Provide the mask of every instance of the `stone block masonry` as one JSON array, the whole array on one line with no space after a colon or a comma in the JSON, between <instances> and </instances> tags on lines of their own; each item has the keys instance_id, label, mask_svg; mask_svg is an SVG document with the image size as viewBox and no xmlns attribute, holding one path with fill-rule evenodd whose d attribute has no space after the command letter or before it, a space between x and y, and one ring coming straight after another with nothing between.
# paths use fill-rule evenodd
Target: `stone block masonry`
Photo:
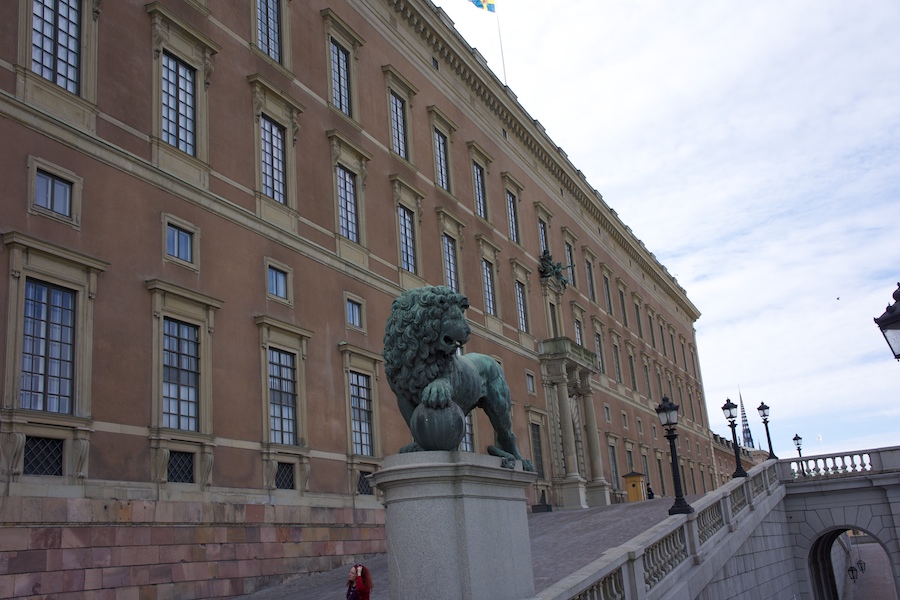
<instances>
[{"instance_id":1,"label":"stone block masonry","mask_svg":"<svg viewBox=\"0 0 900 600\"><path fill-rule=\"evenodd\" d=\"M1 497L0 502L0 598L19 598L50 595L59 600L122 598L138 600L186 599L237 596L276 584L296 575L326 570L385 550L384 510L228 503L209 503L100 499Z\"/></svg>"}]
</instances>

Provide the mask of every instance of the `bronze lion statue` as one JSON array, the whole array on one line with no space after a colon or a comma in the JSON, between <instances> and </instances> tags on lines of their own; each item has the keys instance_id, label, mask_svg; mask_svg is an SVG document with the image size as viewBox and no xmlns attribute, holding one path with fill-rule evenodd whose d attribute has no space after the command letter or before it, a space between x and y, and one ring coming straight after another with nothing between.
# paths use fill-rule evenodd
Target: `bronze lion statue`
<instances>
[{"instance_id":1,"label":"bronze lion statue","mask_svg":"<svg viewBox=\"0 0 900 600\"><path fill-rule=\"evenodd\" d=\"M467 415L477 406L483 409L491 421L495 435L495 445L487 447L489 454L503 458L503 467L512 468L517 460L522 460L524 470L534 471L532 464L520 455L512 429L510 392L501 368L494 359L486 355L474 353L459 356L456 351L467 343L471 332L463 312L470 306L467 298L444 286L427 286L406 291L394 301L386 326L383 355L388 382L397 397L400 411L408 427L419 404L435 409L443 409L453 402ZM402 448L400 452L418 451L423 449L415 442Z\"/></svg>"}]
</instances>

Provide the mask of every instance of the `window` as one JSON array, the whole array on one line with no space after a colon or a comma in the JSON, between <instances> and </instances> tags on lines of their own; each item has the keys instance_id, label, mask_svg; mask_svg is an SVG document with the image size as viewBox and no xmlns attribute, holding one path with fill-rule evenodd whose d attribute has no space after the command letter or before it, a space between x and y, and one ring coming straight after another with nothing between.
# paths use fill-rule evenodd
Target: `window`
<instances>
[{"instance_id":1,"label":"window","mask_svg":"<svg viewBox=\"0 0 900 600\"><path fill-rule=\"evenodd\" d=\"M652 400L653 397L652 394L649 366L645 363L643 366L645 381L647 397Z\"/></svg>"},{"instance_id":2,"label":"window","mask_svg":"<svg viewBox=\"0 0 900 600\"><path fill-rule=\"evenodd\" d=\"M518 327L520 331L528 333L529 331L527 312L526 293L525 284L517 280L515 285L518 320Z\"/></svg>"},{"instance_id":3,"label":"window","mask_svg":"<svg viewBox=\"0 0 900 600\"><path fill-rule=\"evenodd\" d=\"M168 52L163 52L162 59L162 140L167 143L192 156L196 155L195 141L196 123L196 92L195 87L196 71L192 67Z\"/></svg>"},{"instance_id":4,"label":"window","mask_svg":"<svg viewBox=\"0 0 900 600\"><path fill-rule=\"evenodd\" d=\"M604 293L607 311L607 312L611 317L613 314L613 310L612 305L610 285L610 281L608 276L604 274L603 279Z\"/></svg>"},{"instance_id":5,"label":"window","mask_svg":"<svg viewBox=\"0 0 900 600\"><path fill-rule=\"evenodd\" d=\"M532 446L532 463L536 470L539 479L546 479L544 470L542 444L541 427L539 423L530 423L530 430Z\"/></svg>"},{"instance_id":6,"label":"window","mask_svg":"<svg viewBox=\"0 0 900 600\"><path fill-rule=\"evenodd\" d=\"M261 142L261 153L262 193L276 201L282 204L286 203L285 135L285 129L265 115L260 118Z\"/></svg>"},{"instance_id":7,"label":"window","mask_svg":"<svg viewBox=\"0 0 900 600\"><path fill-rule=\"evenodd\" d=\"M634 471L633 451L630 449L626 449L626 467L630 473Z\"/></svg>"},{"instance_id":8,"label":"window","mask_svg":"<svg viewBox=\"0 0 900 600\"><path fill-rule=\"evenodd\" d=\"M670 332L669 336L670 340L670 345L668 346L672 349L673 355L672 357L675 364L677 365L677 358L675 342L674 334Z\"/></svg>"},{"instance_id":9,"label":"window","mask_svg":"<svg viewBox=\"0 0 900 600\"><path fill-rule=\"evenodd\" d=\"M285 489L306 491L309 468L307 450L305 367L308 342L312 333L290 324L262 314L254 319L259 331L261 375L263 379L263 404L264 442L261 449L264 468L264 485L266 489Z\"/></svg>"},{"instance_id":10,"label":"window","mask_svg":"<svg viewBox=\"0 0 900 600\"><path fill-rule=\"evenodd\" d=\"M583 346L583 326L581 321L576 319L574 322L574 327L575 343L580 346Z\"/></svg>"},{"instance_id":11,"label":"window","mask_svg":"<svg viewBox=\"0 0 900 600\"><path fill-rule=\"evenodd\" d=\"M436 182L438 186L447 191L450 191L450 182L448 137L440 130L434 129L433 133L434 137L434 147L436 170Z\"/></svg>"},{"instance_id":12,"label":"window","mask_svg":"<svg viewBox=\"0 0 900 600\"><path fill-rule=\"evenodd\" d=\"M550 248L549 244L547 240L547 223L542 219L538 219L538 241L541 247L541 252L549 252Z\"/></svg>"},{"instance_id":13,"label":"window","mask_svg":"<svg viewBox=\"0 0 900 600\"><path fill-rule=\"evenodd\" d=\"M464 416L464 433L459 445L459 451L474 452L475 450L472 412L470 412Z\"/></svg>"},{"instance_id":14,"label":"window","mask_svg":"<svg viewBox=\"0 0 900 600\"><path fill-rule=\"evenodd\" d=\"M411 147L412 136L410 132L411 123L410 114L410 109L413 99L417 92L416 88L391 65L386 65L382 67L386 82L389 120L391 140L390 147L396 155L405 160L410 161L412 156Z\"/></svg>"},{"instance_id":15,"label":"window","mask_svg":"<svg viewBox=\"0 0 900 600\"><path fill-rule=\"evenodd\" d=\"M507 213L509 224L509 240L516 243L520 243L519 235L518 214L518 201L514 193L507 190L506 195Z\"/></svg>"},{"instance_id":16,"label":"window","mask_svg":"<svg viewBox=\"0 0 900 600\"><path fill-rule=\"evenodd\" d=\"M350 379L351 416L353 437L352 441L353 453L368 456L373 456L372 424L371 381L368 375L351 371L349 375Z\"/></svg>"},{"instance_id":17,"label":"window","mask_svg":"<svg viewBox=\"0 0 900 600\"><path fill-rule=\"evenodd\" d=\"M607 423L611 423L611 411L609 406L608 405L604 405L604 416Z\"/></svg>"},{"instance_id":18,"label":"window","mask_svg":"<svg viewBox=\"0 0 900 600\"><path fill-rule=\"evenodd\" d=\"M75 358L75 291L28 278L25 287L25 294L21 380L19 395L19 406L26 409L68 414L72 413L74 396Z\"/></svg>"},{"instance_id":19,"label":"window","mask_svg":"<svg viewBox=\"0 0 900 600\"><path fill-rule=\"evenodd\" d=\"M629 372L630 374L631 388L636 392L638 392L637 380L636 375L635 369L634 356L629 352L628 359Z\"/></svg>"},{"instance_id":20,"label":"window","mask_svg":"<svg viewBox=\"0 0 900 600\"><path fill-rule=\"evenodd\" d=\"M595 348L598 364L598 369L601 374L605 374L605 368L603 356L603 339L602 334L599 330L595 332Z\"/></svg>"},{"instance_id":21,"label":"window","mask_svg":"<svg viewBox=\"0 0 900 600\"><path fill-rule=\"evenodd\" d=\"M452 168L450 146L453 133L457 128L448 117L435 106L429 106L428 110L431 122L435 172L435 184L440 188L448 192L453 193L451 178Z\"/></svg>"},{"instance_id":22,"label":"window","mask_svg":"<svg viewBox=\"0 0 900 600\"><path fill-rule=\"evenodd\" d=\"M286 304L293 305L293 269L286 264L267 257L264 262L265 266L266 288L266 295L267 299Z\"/></svg>"},{"instance_id":23,"label":"window","mask_svg":"<svg viewBox=\"0 0 900 600\"><path fill-rule=\"evenodd\" d=\"M305 108L282 92L258 73L248 76L255 120L257 126L255 147L257 208L262 217L285 229L292 230L295 226L295 215L287 209L297 209L295 144L299 129L298 116Z\"/></svg>"},{"instance_id":24,"label":"window","mask_svg":"<svg viewBox=\"0 0 900 600\"><path fill-rule=\"evenodd\" d=\"M407 134L406 100L392 90L389 93L392 150L402 158L408 159Z\"/></svg>"},{"instance_id":25,"label":"window","mask_svg":"<svg viewBox=\"0 0 900 600\"><path fill-rule=\"evenodd\" d=\"M339 216L340 222L340 235L354 242L360 242L359 232L358 209L356 195L356 174L342 165L338 165L337 170Z\"/></svg>"},{"instance_id":26,"label":"window","mask_svg":"<svg viewBox=\"0 0 900 600\"><path fill-rule=\"evenodd\" d=\"M400 226L400 266L411 273L416 273L416 248L415 225L415 218L412 210L401 204L397 209L397 216Z\"/></svg>"},{"instance_id":27,"label":"window","mask_svg":"<svg viewBox=\"0 0 900 600\"><path fill-rule=\"evenodd\" d=\"M72 183L44 171L38 169L36 176L34 203L37 206L70 218L71 212Z\"/></svg>"},{"instance_id":28,"label":"window","mask_svg":"<svg viewBox=\"0 0 900 600\"><path fill-rule=\"evenodd\" d=\"M663 469L662 464L662 459L658 458L657 459L658 472L662 495L665 496L666 494L666 487Z\"/></svg>"},{"instance_id":29,"label":"window","mask_svg":"<svg viewBox=\"0 0 900 600\"><path fill-rule=\"evenodd\" d=\"M166 253L170 256L185 262L189 263L193 262L193 233L169 222L166 227Z\"/></svg>"},{"instance_id":30,"label":"window","mask_svg":"<svg viewBox=\"0 0 900 600\"><path fill-rule=\"evenodd\" d=\"M651 345L656 349L656 341L653 323L653 315L648 312L647 318L648 324L648 328L650 332L651 340Z\"/></svg>"},{"instance_id":31,"label":"window","mask_svg":"<svg viewBox=\"0 0 900 600\"><path fill-rule=\"evenodd\" d=\"M653 425L651 426L652 432L652 437L655 441L657 438L657 429L655 425Z\"/></svg>"},{"instance_id":32,"label":"window","mask_svg":"<svg viewBox=\"0 0 900 600\"><path fill-rule=\"evenodd\" d=\"M359 49L362 45L362 40L330 7L319 11L325 22L327 33L329 69L331 79L330 92L330 104L341 113L351 118L355 118L357 113L358 100L354 91L356 84L356 59Z\"/></svg>"},{"instance_id":33,"label":"window","mask_svg":"<svg viewBox=\"0 0 900 600\"><path fill-rule=\"evenodd\" d=\"M335 211L335 230L338 234L337 243L337 251L340 256L365 268L368 268L368 253L363 248L366 244L364 191L367 171L367 163L372 156L337 130L330 130L325 133L330 138L332 162L334 169ZM396 186L396 181L392 181L392 185Z\"/></svg>"},{"instance_id":34,"label":"window","mask_svg":"<svg viewBox=\"0 0 900 600\"><path fill-rule=\"evenodd\" d=\"M146 281L147 290L151 293L152 315L156 324L153 329L152 398L151 427L158 431L151 441L153 473L153 480L161 483L168 482L166 464L175 451L189 453L202 468L192 483L211 486L213 453L212 426L212 333L213 315L224 302L158 279Z\"/></svg>"},{"instance_id":35,"label":"window","mask_svg":"<svg viewBox=\"0 0 900 600\"><path fill-rule=\"evenodd\" d=\"M640 302L635 300L634 307L635 321L637 325L639 338L643 340L643 327L641 318L640 307Z\"/></svg>"},{"instance_id":36,"label":"window","mask_svg":"<svg viewBox=\"0 0 900 600\"><path fill-rule=\"evenodd\" d=\"M628 328L628 319L626 307L625 293L624 290L620 288L619 291L619 295L623 324Z\"/></svg>"},{"instance_id":37,"label":"window","mask_svg":"<svg viewBox=\"0 0 900 600\"><path fill-rule=\"evenodd\" d=\"M478 163L473 161L473 172L474 190L476 213L479 217L486 219L488 218L487 200L485 178L485 169Z\"/></svg>"},{"instance_id":38,"label":"window","mask_svg":"<svg viewBox=\"0 0 900 600\"><path fill-rule=\"evenodd\" d=\"M275 267L269 265L268 270L268 294L283 299L287 299L288 295L288 274L285 272Z\"/></svg>"},{"instance_id":39,"label":"window","mask_svg":"<svg viewBox=\"0 0 900 600\"><path fill-rule=\"evenodd\" d=\"M297 383L296 354L269 347L268 352L268 359L270 442L276 444L297 445Z\"/></svg>"},{"instance_id":40,"label":"window","mask_svg":"<svg viewBox=\"0 0 900 600\"><path fill-rule=\"evenodd\" d=\"M345 292L344 296L346 311L346 321L348 326L356 329L365 330L365 303L363 299Z\"/></svg>"},{"instance_id":41,"label":"window","mask_svg":"<svg viewBox=\"0 0 900 600\"><path fill-rule=\"evenodd\" d=\"M623 411L621 414L623 427L624 429L628 429L628 414Z\"/></svg>"},{"instance_id":42,"label":"window","mask_svg":"<svg viewBox=\"0 0 900 600\"><path fill-rule=\"evenodd\" d=\"M351 104L350 75L350 52L336 39L332 38L330 47L331 63L332 93L332 100L335 107L348 116L353 116Z\"/></svg>"},{"instance_id":43,"label":"window","mask_svg":"<svg viewBox=\"0 0 900 600\"><path fill-rule=\"evenodd\" d=\"M194 464L195 454L192 452L176 451L170 451L166 467L166 481L174 483L194 483Z\"/></svg>"},{"instance_id":44,"label":"window","mask_svg":"<svg viewBox=\"0 0 900 600\"><path fill-rule=\"evenodd\" d=\"M208 187L210 169L208 165L208 89L213 71L213 56L222 48L156 2L145 5L151 17L151 30L160 34L152 36L154 58L154 93L153 134L151 144L153 164L201 187Z\"/></svg>"},{"instance_id":45,"label":"window","mask_svg":"<svg viewBox=\"0 0 900 600\"><path fill-rule=\"evenodd\" d=\"M591 259L587 259L585 262L586 278L588 289L589 297L592 302L597 302L593 269L593 264Z\"/></svg>"},{"instance_id":46,"label":"window","mask_svg":"<svg viewBox=\"0 0 900 600\"><path fill-rule=\"evenodd\" d=\"M163 427L191 431L198 431L200 373L199 326L165 317L163 327Z\"/></svg>"},{"instance_id":47,"label":"window","mask_svg":"<svg viewBox=\"0 0 900 600\"><path fill-rule=\"evenodd\" d=\"M688 361L687 360L686 348L683 339L680 342L682 352L683 362L684 367L687 368Z\"/></svg>"},{"instance_id":48,"label":"window","mask_svg":"<svg viewBox=\"0 0 900 600\"><path fill-rule=\"evenodd\" d=\"M53 82L74 94L79 94L81 38L81 0L35 0L33 4L31 53L32 59L32 70L43 78Z\"/></svg>"},{"instance_id":49,"label":"window","mask_svg":"<svg viewBox=\"0 0 900 600\"><path fill-rule=\"evenodd\" d=\"M501 173L505 188L507 211L509 240L520 245L521 241L519 222L519 204L524 186L509 172L505 171Z\"/></svg>"},{"instance_id":50,"label":"window","mask_svg":"<svg viewBox=\"0 0 900 600\"><path fill-rule=\"evenodd\" d=\"M637 423L637 429L639 434L643 434L643 428L642 421L639 417L636 421ZM646 473L646 467L644 472Z\"/></svg>"},{"instance_id":51,"label":"window","mask_svg":"<svg viewBox=\"0 0 900 600\"><path fill-rule=\"evenodd\" d=\"M577 288L575 265L573 246L568 241L565 244L565 257L568 273L569 271L570 283Z\"/></svg>"},{"instance_id":52,"label":"window","mask_svg":"<svg viewBox=\"0 0 900 600\"><path fill-rule=\"evenodd\" d=\"M642 463L643 471L647 478L647 484L650 485L651 481L651 475L649 469L648 462L648 458L646 454L641 454L641 459Z\"/></svg>"},{"instance_id":53,"label":"window","mask_svg":"<svg viewBox=\"0 0 900 600\"><path fill-rule=\"evenodd\" d=\"M259 48L274 61L282 63L282 31L281 0L257 0L257 43Z\"/></svg>"},{"instance_id":54,"label":"window","mask_svg":"<svg viewBox=\"0 0 900 600\"><path fill-rule=\"evenodd\" d=\"M613 358L615 373L615 379L617 383L622 383L623 380L622 377L620 361L620 355L619 348L618 344L614 342L612 348L613 346Z\"/></svg>"},{"instance_id":55,"label":"window","mask_svg":"<svg viewBox=\"0 0 900 600\"><path fill-rule=\"evenodd\" d=\"M529 394L536 394L536 383L534 374L526 371L526 389Z\"/></svg>"},{"instance_id":56,"label":"window","mask_svg":"<svg viewBox=\"0 0 900 600\"><path fill-rule=\"evenodd\" d=\"M617 461L617 450L615 444L609 444L609 456L611 480L612 485L615 490L619 490L621 484L619 480L619 471Z\"/></svg>"},{"instance_id":57,"label":"window","mask_svg":"<svg viewBox=\"0 0 900 600\"><path fill-rule=\"evenodd\" d=\"M485 299L485 312L490 315L496 316L497 312L494 283L494 265L487 260L483 258L482 263L483 280Z\"/></svg>"},{"instance_id":58,"label":"window","mask_svg":"<svg viewBox=\"0 0 900 600\"><path fill-rule=\"evenodd\" d=\"M456 240L447 234L443 234L442 240L444 255L444 264L445 284L455 292L460 292L460 282L458 274L457 259L457 251Z\"/></svg>"},{"instance_id":59,"label":"window","mask_svg":"<svg viewBox=\"0 0 900 600\"><path fill-rule=\"evenodd\" d=\"M659 321L659 328L660 342L662 347L663 355L667 357L667 352L665 340L665 331L663 323Z\"/></svg>"},{"instance_id":60,"label":"window","mask_svg":"<svg viewBox=\"0 0 900 600\"><path fill-rule=\"evenodd\" d=\"M23 455L23 465L22 474L27 475L50 476L60 477L64 475L63 463L64 455L64 440L52 438L26 436Z\"/></svg>"}]
</instances>

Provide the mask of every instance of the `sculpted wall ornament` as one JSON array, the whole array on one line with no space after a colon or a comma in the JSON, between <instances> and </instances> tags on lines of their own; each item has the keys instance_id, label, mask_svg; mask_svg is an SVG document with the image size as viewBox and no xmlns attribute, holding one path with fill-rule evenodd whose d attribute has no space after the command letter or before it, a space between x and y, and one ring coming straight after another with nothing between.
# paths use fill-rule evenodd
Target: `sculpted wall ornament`
<instances>
[{"instance_id":1,"label":"sculpted wall ornament","mask_svg":"<svg viewBox=\"0 0 900 600\"><path fill-rule=\"evenodd\" d=\"M467 343L471 332L463 312L470 306L467 298L444 286L426 286L406 291L394 301L386 327L384 342L385 371L391 388L397 396L399 409L413 436L414 442L400 449L400 453L427 450L455 450L464 434L464 417L477 406L486 412L494 428L495 444L488 447L488 453L503 458L502 467L514 468L516 460L522 460L524 471L534 471L532 464L520 455L512 429L510 392L502 371L496 360L489 356L475 353L457 356L457 350Z\"/></svg>"}]
</instances>

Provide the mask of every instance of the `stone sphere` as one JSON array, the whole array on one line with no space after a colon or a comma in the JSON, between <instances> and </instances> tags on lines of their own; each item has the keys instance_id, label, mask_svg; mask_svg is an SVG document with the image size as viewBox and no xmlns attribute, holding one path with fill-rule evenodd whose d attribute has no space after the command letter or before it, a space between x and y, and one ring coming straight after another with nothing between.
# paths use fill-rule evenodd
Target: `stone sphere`
<instances>
[{"instance_id":1,"label":"stone sphere","mask_svg":"<svg viewBox=\"0 0 900 600\"><path fill-rule=\"evenodd\" d=\"M429 451L455 451L465 432L464 414L458 405L452 402L447 407L440 409L430 408L421 404L417 406L412 415L410 422L410 430L414 440L423 449Z\"/></svg>"}]
</instances>

